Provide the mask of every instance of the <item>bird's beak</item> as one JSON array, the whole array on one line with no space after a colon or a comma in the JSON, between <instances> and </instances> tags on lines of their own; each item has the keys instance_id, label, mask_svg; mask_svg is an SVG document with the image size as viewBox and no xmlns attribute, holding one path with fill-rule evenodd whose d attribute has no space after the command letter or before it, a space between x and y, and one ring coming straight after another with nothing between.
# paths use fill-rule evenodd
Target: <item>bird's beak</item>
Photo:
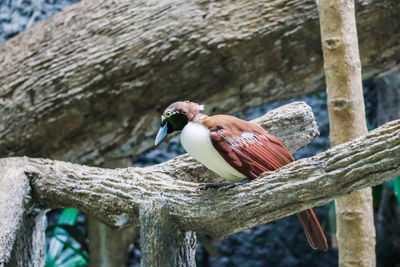
<instances>
[{"instance_id":1,"label":"bird's beak","mask_svg":"<svg viewBox=\"0 0 400 267\"><path fill-rule=\"evenodd\" d=\"M168 122L163 126L161 126L157 134L155 141L155 146L157 146L164 138L167 134L167 130L168 128L167 126Z\"/></svg>"}]
</instances>

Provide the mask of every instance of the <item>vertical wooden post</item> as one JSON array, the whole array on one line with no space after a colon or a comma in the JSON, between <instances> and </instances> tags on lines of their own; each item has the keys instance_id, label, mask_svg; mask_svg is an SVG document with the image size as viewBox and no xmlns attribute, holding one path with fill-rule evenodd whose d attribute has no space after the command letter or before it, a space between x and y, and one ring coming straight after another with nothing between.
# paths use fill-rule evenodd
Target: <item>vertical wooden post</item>
<instances>
[{"instance_id":1,"label":"vertical wooden post","mask_svg":"<svg viewBox=\"0 0 400 267\"><path fill-rule=\"evenodd\" d=\"M174 266L178 267L185 266L196 267L195 259L196 237L194 232L186 232L174 227L170 217L167 212L167 208L158 204L148 203L150 204L142 204L140 212L140 242L142 254L141 257L141 267L167 267Z\"/></svg>"},{"instance_id":2,"label":"vertical wooden post","mask_svg":"<svg viewBox=\"0 0 400 267\"><path fill-rule=\"evenodd\" d=\"M318 9L320 21L322 45L324 58L324 67L328 97L328 107L330 126L330 135L331 147L353 139L367 132L364 105L361 71L354 5L354 0L318 0ZM339 266L376 266L375 247L375 231L373 219L372 198L371 187L340 198L336 200L337 233L339 252Z\"/></svg>"},{"instance_id":3,"label":"vertical wooden post","mask_svg":"<svg viewBox=\"0 0 400 267\"><path fill-rule=\"evenodd\" d=\"M89 240L90 262L90 266L100 266L104 267L125 266L128 258L128 249L131 244L133 244L138 237L139 233L137 228L113 229L104 224L91 216L87 216L87 223ZM131 159L121 158L117 160L108 161L103 164L103 167L110 168L124 168L132 166Z\"/></svg>"},{"instance_id":4,"label":"vertical wooden post","mask_svg":"<svg viewBox=\"0 0 400 267\"><path fill-rule=\"evenodd\" d=\"M34 206L34 202L31 195L31 189L28 178L18 164L13 164L11 159L4 164L0 163L0 253L0 266L17 266L21 267L36 266L44 266L45 262L45 212Z\"/></svg>"}]
</instances>

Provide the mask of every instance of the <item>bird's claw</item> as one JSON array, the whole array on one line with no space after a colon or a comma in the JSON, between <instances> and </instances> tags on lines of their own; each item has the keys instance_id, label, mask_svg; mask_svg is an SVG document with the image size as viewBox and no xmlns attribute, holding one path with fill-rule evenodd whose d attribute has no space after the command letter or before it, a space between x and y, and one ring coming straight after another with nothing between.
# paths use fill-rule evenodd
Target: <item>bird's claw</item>
<instances>
[{"instance_id":1,"label":"bird's claw","mask_svg":"<svg viewBox=\"0 0 400 267\"><path fill-rule=\"evenodd\" d=\"M201 183L199 184L199 188L200 190L217 189L218 191L222 191L226 190L231 189L239 185L241 185L246 183L250 181L249 179L245 179L241 181L234 183Z\"/></svg>"},{"instance_id":2,"label":"bird's claw","mask_svg":"<svg viewBox=\"0 0 400 267\"><path fill-rule=\"evenodd\" d=\"M222 191L234 188L235 187L239 184L235 183L229 183L231 184L227 184L218 188L218 191Z\"/></svg>"},{"instance_id":3,"label":"bird's claw","mask_svg":"<svg viewBox=\"0 0 400 267\"><path fill-rule=\"evenodd\" d=\"M199 186L199 190L217 189L218 189L218 191L222 188L226 187L227 186L232 185L228 183L200 183Z\"/></svg>"}]
</instances>

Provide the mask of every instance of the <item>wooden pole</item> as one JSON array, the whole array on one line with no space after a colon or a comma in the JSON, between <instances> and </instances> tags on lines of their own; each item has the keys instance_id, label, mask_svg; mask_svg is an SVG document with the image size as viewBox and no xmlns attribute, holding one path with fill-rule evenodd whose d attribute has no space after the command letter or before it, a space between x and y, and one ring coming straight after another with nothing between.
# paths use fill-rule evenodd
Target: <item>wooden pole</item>
<instances>
[{"instance_id":1,"label":"wooden pole","mask_svg":"<svg viewBox=\"0 0 400 267\"><path fill-rule=\"evenodd\" d=\"M318 5L324 61L324 67L328 97L328 107L330 127L330 136L331 146L335 146L346 142L366 133L367 131L365 115L360 60L354 6L354 0L319 0ZM371 188L367 188L336 199L337 234L339 253L339 266L376 266L375 247L375 230L374 226Z\"/></svg>"}]
</instances>

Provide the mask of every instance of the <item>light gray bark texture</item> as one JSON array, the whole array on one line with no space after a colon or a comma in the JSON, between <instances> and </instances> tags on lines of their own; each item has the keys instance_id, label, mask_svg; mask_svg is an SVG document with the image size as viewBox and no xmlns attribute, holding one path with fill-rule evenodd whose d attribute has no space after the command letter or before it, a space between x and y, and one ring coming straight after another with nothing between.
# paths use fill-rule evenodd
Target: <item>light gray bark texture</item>
<instances>
[{"instance_id":1,"label":"light gray bark texture","mask_svg":"<svg viewBox=\"0 0 400 267\"><path fill-rule=\"evenodd\" d=\"M369 133L364 136L338 146L310 158L296 161L276 171L264 174L258 179L249 183L226 191L210 190L200 190L199 184L179 180L180 169L186 169L185 162L181 168L176 164L176 173L166 173L162 165L145 168L105 169L43 159L21 158L6 158L1 161L19 161L23 172L30 177L33 190L38 202L45 207L70 207L77 208L100 219L105 223L119 227L136 224L140 206L146 202L163 203L178 228L183 230L200 232L217 237L228 235L286 216L317 205L322 205L333 199L356 190L382 183L400 174L400 119L386 124Z\"/></svg>"},{"instance_id":2,"label":"light gray bark texture","mask_svg":"<svg viewBox=\"0 0 400 267\"><path fill-rule=\"evenodd\" d=\"M163 266L167 267L172 266L196 266L195 259L196 237L195 233L191 231L185 231L176 227L175 223L169 214L169 208L167 203L149 203L147 204L143 204L140 210L140 222L141 228L140 232L141 264L142 267L159 267Z\"/></svg>"},{"instance_id":3,"label":"light gray bark texture","mask_svg":"<svg viewBox=\"0 0 400 267\"><path fill-rule=\"evenodd\" d=\"M28 266L44 266L45 230L45 218L44 213L32 200L32 194L30 184L30 179L23 172L23 167L19 165L22 161L5 160L7 161L0 160L0 255L0 266L19 266L23 267Z\"/></svg>"},{"instance_id":4,"label":"light gray bark texture","mask_svg":"<svg viewBox=\"0 0 400 267\"><path fill-rule=\"evenodd\" d=\"M379 184L390 179L400 173L400 119L386 124L361 137L310 158L296 161L276 171L264 174L258 179L249 183L226 191L210 190L200 190L199 184L179 180L179 164L177 164L177 172L172 174L164 171L163 165L146 168L105 169L43 159L23 158L5 158L0 160L1 164L12 170L17 167L19 175L30 181L35 199L44 207L70 207L77 208L100 219L107 224L119 227L136 224L140 206L146 203L163 203L163 207L179 229L202 232L214 236L224 236L273 220L292 214L313 206L323 204L334 198L365 187ZM183 169L187 168L183 162Z\"/></svg>"},{"instance_id":5,"label":"light gray bark texture","mask_svg":"<svg viewBox=\"0 0 400 267\"><path fill-rule=\"evenodd\" d=\"M2 186L0 190L0 223L5 226L0 229L0 263L10 262L17 262L18 258L10 258L11 253L21 248L25 249L22 254L26 265L40 266L39 261L43 261L44 235L44 215L41 211L48 207L56 207L60 204L45 201L38 206L38 202L32 201L36 208L31 203L32 198L38 201L36 192L31 190L37 177L37 173L24 172L24 165L29 159L12 158L8 159L0 159L0 179ZM318 130L311 108L303 102L295 102L271 111L254 121L279 137L286 143L289 150L293 152L303 147L313 140L318 134ZM185 155L159 165L154 170L146 169L145 173L161 172L167 177L192 181L219 181L217 177L187 155ZM64 184L65 188L61 191L66 193L71 189L77 193L74 197L77 201L81 195L92 194L93 205L100 204L96 209L110 209L97 201L102 199L104 192L95 187L91 187L89 178L87 186L80 188L80 184ZM101 220L111 226L120 228L125 226L138 224L138 218L130 213L116 211L106 218ZM175 239L175 244L182 244L174 255L176 260L191 259L191 252L182 249L191 247L186 245L193 237L188 231L184 231L185 239ZM118 211L119 204L127 208L130 204L117 197L114 203ZM154 230L149 227L143 230L145 235L154 235ZM149 247L147 255L154 256L154 246L147 244ZM138 206L133 206L129 210L138 215ZM126 183L122 180L115 180L116 185ZM53 197L57 198L59 188L55 189ZM85 210L90 207L85 204L80 209ZM64 179L54 174L54 179ZM69 165L73 174L74 170L73 165ZM32 246L29 246L28 240L32 240ZM168 229L166 224L158 233L163 229ZM64 206L73 206L72 202ZM101 215L97 214L97 218L101 219ZM144 240L151 241L151 239L141 239ZM82 170L75 169L80 173ZM66 175L71 178L75 176ZM168 232L163 233L168 236ZM142 246L147 246L143 242ZM25 221L26 217L30 220ZM106 169L112 172L114 170ZM171 220L163 220L167 222Z\"/></svg>"},{"instance_id":6,"label":"light gray bark texture","mask_svg":"<svg viewBox=\"0 0 400 267\"><path fill-rule=\"evenodd\" d=\"M77 208L111 226L118 227L134 226L141 222L149 221L149 225L159 225L158 229L150 228L141 228L141 235L157 238L171 237L173 229L177 229L174 241L176 250L171 251L176 263L184 259L191 263L194 238L190 232L200 232L215 237L225 236L298 212L307 208L326 203L332 199L359 189L379 184L392 178L400 173L400 119L386 124L357 139L337 146L316 156L291 163L276 171L263 174L258 180L227 190L200 190L201 186L197 183L180 180L182 176L190 177L192 174L199 177L199 181L206 181L208 173L200 166L195 166L188 171L189 160L183 157L155 166L142 168L105 169L57 161L24 157L4 158L0 160L2 182L9 186L5 194L1 194L0 221L9 227L0 228L0 255L6 263L10 256L10 248L15 246L15 233L19 228L25 212L24 201L27 197L42 210L49 208L64 207ZM145 248L144 261L150 264L155 262L145 257L154 255L155 250L166 245L155 245L152 238L140 240ZM156 218L150 218L149 210L153 210L155 214L161 214ZM289 149L293 151L295 143L287 142ZM13 216L7 216L5 209L14 212ZM174 172L167 167L174 164Z\"/></svg>"},{"instance_id":7,"label":"light gray bark texture","mask_svg":"<svg viewBox=\"0 0 400 267\"><path fill-rule=\"evenodd\" d=\"M117 266L125 266L128 258L128 254L129 246L134 243L138 236L139 231L136 227L120 229L111 228L108 226L91 217L87 216L86 218L89 244L88 244L90 255L90 266L112 267Z\"/></svg>"},{"instance_id":8,"label":"light gray bark texture","mask_svg":"<svg viewBox=\"0 0 400 267\"><path fill-rule=\"evenodd\" d=\"M96 219L90 216L86 216L87 233L88 241L89 239L88 245L90 256L90 265L95 267L97 266L106 267L125 266L128 260L129 248L139 236L139 229L135 227L120 229L112 228L102 223ZM112 166L110 163L102 167L111 168L117 168L132 167L132 162L131 160L127 162L123 161L118 162L116 161L112 162Z\"/></svg>"},{"instance_id":9,"label":"light gray bark texture","mask_svg":"<svg viewBox=\"0 0 400 267\"><path fill-rule=\"evenodd\" d=\"M323 89L322 57L317 12L315 0L270 0L209 1L195 0L134 1L86 0L69 7L59 14L12 38L0 47L0 156L38 156L96 165L142 152L153 146L150 136L154 136L162 109L175 100L186 99L208 104L207 110L214 113L237 111L271 101L290 98ZM398 68L400 60L400 22L398 18L400 4L399 0L359 0L356 8L362 61L365 79Z\"/></svg>"}]
</instances>

